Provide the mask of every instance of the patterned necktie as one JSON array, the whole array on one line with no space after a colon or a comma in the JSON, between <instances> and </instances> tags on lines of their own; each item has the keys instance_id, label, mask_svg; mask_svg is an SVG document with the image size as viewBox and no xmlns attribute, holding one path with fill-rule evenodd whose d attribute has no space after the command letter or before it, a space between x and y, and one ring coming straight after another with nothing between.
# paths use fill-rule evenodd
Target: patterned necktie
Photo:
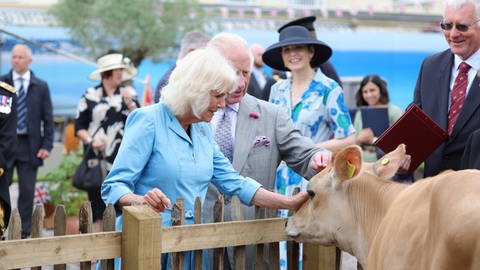
<instances>
[{"instance_id":1,"label":"patterned necktie","mask_svg":"<svg viewBox=\"0 0 480 270\"><path fill-rule=\"evenodd\" d=\"M233 139L231 129L231 120L228 112L231 110L227 105L223 110L224 113L221 120L219 122L214 136L216 141L220 148L223 154L232 162L233 158Z\"/></svg>"},{"instance_id":2,"label":"patterned necktie","mask_svg":"<svg viewBox=\"0 0 480 270\"><path fill-rule=\"evenodd\" d=\"M17 110L17 132L22 131L26 128L26 117L27 113L26 100L26 95L23 84L24 80L21 76L17 79L20 81L20 87L18 91Z\"/></svg>"},{"instance_id":3,"label":"patterned necktie","mask_svg":"<svg viewBox=\"0 0 480 270\"><path fill-rule=\"evenodd\" d=\"M455 123L461 111L465 98L468 82L468 72L470 67L467 63L463 62L459 65L459 72L455 80L453 88L451 94L450 109L448 113L448 134L451 134Z\"/></svg>"}]
</instances>

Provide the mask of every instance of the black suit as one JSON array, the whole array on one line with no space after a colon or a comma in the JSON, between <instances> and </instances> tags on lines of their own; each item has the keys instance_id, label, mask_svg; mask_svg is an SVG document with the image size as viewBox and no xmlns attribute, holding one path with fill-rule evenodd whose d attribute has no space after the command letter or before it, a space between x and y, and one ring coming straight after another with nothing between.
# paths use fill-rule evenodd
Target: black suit
<instances>
[{"instance_id":1,"label":"black suit","mask_svg":"<svg viewBox=\"0 0 480 270\"><path fill-rule=\"evenodd\" d=\"M265 79L266 79L266 83L263 89L260 86L254 73L251 73L251 78L247 89L247 93L255 97L263 100L268 101L270 93L271 87L276 81L272 78L267 76Z\"/></svg>"},{"instance_id":2,"label":"black suit","mask_svg":"<svg viewBox=\"0 0 480 270\"><path fill-rule=\"evenodd\" d=\"M480 129L470 135L468 140L467 141L463 154L461 164L461 169L480 169L480 156L479 152L480 146Z\"/></svg>"},{"instance_id":3,"label":"black suit","mask_svg":"<svg viewBox=\"0 0 480 270\"><path fill-rule=\"evenodd\" d=\"M17 135L18 143L14 160L8 164L8 177L11 182L14 167L16 167L19 178L19 192L18 207L22 221L22 236L28 236L31 232L31 222L33 207L33 202L37 170L43 164L43 160L36 156L39 149L44 149L50 152L53 146L54 125L53 121L52 104L49 89L46 82L38 78L30 71L31 76L29 81L26 99L27 115L26 119L27 135ZM11 70L9 73L0 77L1 81L14 85L14 84Z\"/></svg>"},{"instance_id":4,"label":"black suit","mask_svg":"<svg viewBox=\"0 0 480 270\"><path fill-rule=\"evenodd\" d=\"M7 164L9 164L14 157L16 141L16 128L17 124L16 103L17 96L12 89L8 90L7 88L0 86L0 203L2 204L4 217L3 218L4 228L0 228L1 230L7 227L8 225L11 210L8 181L6 176ZM0 238L5 235L0 230Z\"/></svg>"},{"instance_id":5,"label":"black suit","mask_svg":"<svg viewBox=\"0 0 480 270\"><path fill-rule=\"evenodd\" d=\"M454 61L454 56L449 49L426 58L421 67L416 86L414 96L414 102L418 105L434 120L445 130L447 130L447 123L450 85L452 68ZM480 78L476 76L469 89L459 116L453 128L451 136L430 155L425 162L425 176L433 176L444 170L449 169L457 170L460 169L461 158L465 147L466 142L471 133L480 128Z\"/></svg>"}]
</instances>

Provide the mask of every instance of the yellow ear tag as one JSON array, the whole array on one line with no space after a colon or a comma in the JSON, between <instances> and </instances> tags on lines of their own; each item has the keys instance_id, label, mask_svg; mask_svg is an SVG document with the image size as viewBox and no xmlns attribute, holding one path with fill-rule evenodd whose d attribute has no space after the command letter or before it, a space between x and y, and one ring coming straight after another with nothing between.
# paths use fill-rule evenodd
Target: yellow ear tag
<instances>
[{"instance_id":1,"label":"yellow ear tag","mask_svg":"<svg viewBox=\"0 0 480 270\"><path fill-rule=\"evenodd\" d=\"M348 178L352 178L354 176L356 169L355 165L354 165L348 161L347 162L347 168Z\"/></svg>"},{"instance_id":2,"label":"yellow ear tag","mask_svg":"<svg viewBox=\"0 0 480 270\"><path fill-rule=\"evenodd\" d=\"M385 166L389 163L389 159L388 158L383 158L385 159L382 159L381 163L384 167Z\"/></svg>"}]
</instances>

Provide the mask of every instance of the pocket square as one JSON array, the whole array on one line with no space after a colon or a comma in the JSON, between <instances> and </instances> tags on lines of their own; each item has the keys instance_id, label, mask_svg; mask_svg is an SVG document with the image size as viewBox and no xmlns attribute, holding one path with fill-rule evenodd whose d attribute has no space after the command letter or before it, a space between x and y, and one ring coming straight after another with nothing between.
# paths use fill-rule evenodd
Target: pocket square
<instances>
[{"instance_id":1,"label":"pocket square","mask_svg":"<svg viewBox=\"0 0 480 270\"><path fill-rule=\"evenodd\" d=\"M269 146L271 142L269 138L265 136L256 136L253 142L253 148L256 148L264 146Z\"/></svg>"}]
</instances>

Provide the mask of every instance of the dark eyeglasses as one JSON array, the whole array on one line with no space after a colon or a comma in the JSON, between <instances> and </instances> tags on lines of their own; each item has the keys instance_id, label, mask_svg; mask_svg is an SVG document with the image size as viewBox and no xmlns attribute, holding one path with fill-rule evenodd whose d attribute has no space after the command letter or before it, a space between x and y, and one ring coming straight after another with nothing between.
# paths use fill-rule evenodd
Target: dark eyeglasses
<instances>
[{"instance_id":1,"label":"dark eyeglasses","mask_svg":"<svg viewBox=\"0 0 480 270\"><path fill-rule=\"evenodd\" d=\"M442 21L440 24L441 28L446 31L448 31L452 30L454 25L458 32L465 32L469 30L470 27L480 21L480 19L477 19L477 20L470 24L454 24L450 22Z\"/></svg>"}]
</instances>

